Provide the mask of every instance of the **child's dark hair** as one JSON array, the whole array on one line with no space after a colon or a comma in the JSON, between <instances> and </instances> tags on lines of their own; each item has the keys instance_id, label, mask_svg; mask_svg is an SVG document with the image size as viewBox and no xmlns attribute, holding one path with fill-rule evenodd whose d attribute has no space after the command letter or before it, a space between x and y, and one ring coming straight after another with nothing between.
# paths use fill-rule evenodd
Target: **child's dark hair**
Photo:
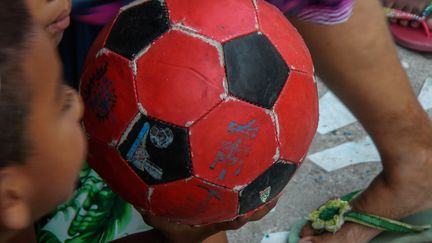
<instances>
[{"instance_id":1,"label":"child's dark hair","mask_svg":"<svg viewBox=\"0 0 432 243\"><path fill-rule=\"evenodd\" d=\"M30 97L27 96L31 93L28 89L23 75L22 62L23 52L26 51L28 39L32 30L32 20L28 11L25 0L14 0L10 1L0 0L0 169L13 163L22 163L26 158L28 151L28 144L26 136L26 128L29 112L28 106Z\"/></svg>"}]
</instances>

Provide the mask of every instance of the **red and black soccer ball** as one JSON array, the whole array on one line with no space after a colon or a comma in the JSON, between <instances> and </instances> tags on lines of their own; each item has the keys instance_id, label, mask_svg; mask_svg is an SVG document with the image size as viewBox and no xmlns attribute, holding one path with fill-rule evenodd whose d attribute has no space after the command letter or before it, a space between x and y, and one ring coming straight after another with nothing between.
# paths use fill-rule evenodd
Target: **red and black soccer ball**
<instances>
[{"instance_id":1,"label":"red and black soccer ball","mask_svg":"<svg viewBox=\"0 0 432 243\"><path fill-rule=\"evenodd\" d=\"M117 193L136 206L145 209L152 214L187 224L196 225L225 221L252 212L278 195L288 182L306 155L317 126L317 97L310 55L300 36L276 8L260 0L141 0L124 7L112 23L104 29L91 49L83 70L80 91L85 103L84 123L89 139L89 163Z\"/></svg>"}]
</instances>

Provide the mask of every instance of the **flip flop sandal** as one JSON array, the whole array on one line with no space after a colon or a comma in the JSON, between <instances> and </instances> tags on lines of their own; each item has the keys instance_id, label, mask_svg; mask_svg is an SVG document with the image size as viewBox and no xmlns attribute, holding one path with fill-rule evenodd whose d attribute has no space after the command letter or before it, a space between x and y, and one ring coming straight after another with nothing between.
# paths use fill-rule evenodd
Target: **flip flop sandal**
<instances>
[{"instance_id":1,"label":"flip flop sandal","mask_svg":"<svg viewBox=\"0 0 432 243\"><path fill-rule=\"evenodd\" d=\"M414 225L374 215L352 211L351 209L350 202L361 194L363 191L356 191L344 196L340 198L330 200L323 205L318 209L309 214L306 218L297 222L291 229L288 242L291 243L297 243L300 239L300 233L303 227L309 222L314 230L318 233L330 232L334 233L341 229L344 223L348 221L384 231L401 234L418 234L432 229L432 224L420 225ZM430 242L430 239L423 242Z\"/></svg>"},{"instance_id":2,"label":"flip flop sandal","mask_svg":"<svg viewBox=\"0 0 432 243\"><path fill-rule=\"evenodd\" d=\"M395 40L399 45L413 50L427 52L432 52L432 36L431 31L427 23L427 19L432 13L432 1L424 10L421 16L410 13L395 9L385 8L384 9L386 16L389 18L400 20L416 21L420 23L420 28L415 28L408 26L402 26L397 23L390 23L390 29L393 36Z\"/></svg>"}]
</instances>

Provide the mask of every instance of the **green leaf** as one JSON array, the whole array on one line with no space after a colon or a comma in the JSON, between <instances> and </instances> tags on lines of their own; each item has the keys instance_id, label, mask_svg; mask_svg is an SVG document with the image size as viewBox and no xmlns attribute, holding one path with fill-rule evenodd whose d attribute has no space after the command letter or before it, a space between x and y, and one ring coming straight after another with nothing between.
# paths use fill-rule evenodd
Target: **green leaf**
<instances>
[{"instance_id":1,"label":"green leaf","mask_svg":"<svg viewBox=\"0 0 432 243\"><path fill-rule=\"evenodd\" d=\"M399 233L412 233L421 232L425 230L430 229L432 225L426 225L420 226L412 225L394 220L381 217L373 215L355 212L352 211L345 214L345 220L353 222L364 225L370 227L386 231L394 232Z\"/></svg>"}]
</instances>

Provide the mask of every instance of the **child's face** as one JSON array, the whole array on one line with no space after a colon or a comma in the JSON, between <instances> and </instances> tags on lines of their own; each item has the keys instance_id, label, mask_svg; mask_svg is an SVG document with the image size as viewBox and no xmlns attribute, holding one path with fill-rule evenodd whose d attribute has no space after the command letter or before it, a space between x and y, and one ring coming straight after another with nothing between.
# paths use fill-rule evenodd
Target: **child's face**
<instances>
[{"instance_id":1,"label":"child's face","mask_svg":"<svg viewBox=\"0 0 432 243\"><path fill-rule=\"evenodd\" d=\"M24 73L32 94L29 98L30 103L30 114L28 124L28 132L30 147L30 155L23 166L31 184L31 194L29 198L33 219L38 218L69 198L73 193L77 177L85 155L86 145L84 135L80 123L82 112L82 104L78 95L74 90L66 88L61 81L62 76L60 62L54 47L44 31L38 28L34 40L30 45L28 53L24 58Z\"/></svg>"},{"instance_id":2,"label":"child's face","mask_svg":"<svg viewBox=\"0 0 432 243\"><path fill-rule=\"evenodd\" d=\"M43 26L53 40L57 43L59 43L62 37L64 31L69 25L70 20L69 16L71 11L71 0L27 0L31 12L36 21Z\"/></svg>"}]
</instances>

